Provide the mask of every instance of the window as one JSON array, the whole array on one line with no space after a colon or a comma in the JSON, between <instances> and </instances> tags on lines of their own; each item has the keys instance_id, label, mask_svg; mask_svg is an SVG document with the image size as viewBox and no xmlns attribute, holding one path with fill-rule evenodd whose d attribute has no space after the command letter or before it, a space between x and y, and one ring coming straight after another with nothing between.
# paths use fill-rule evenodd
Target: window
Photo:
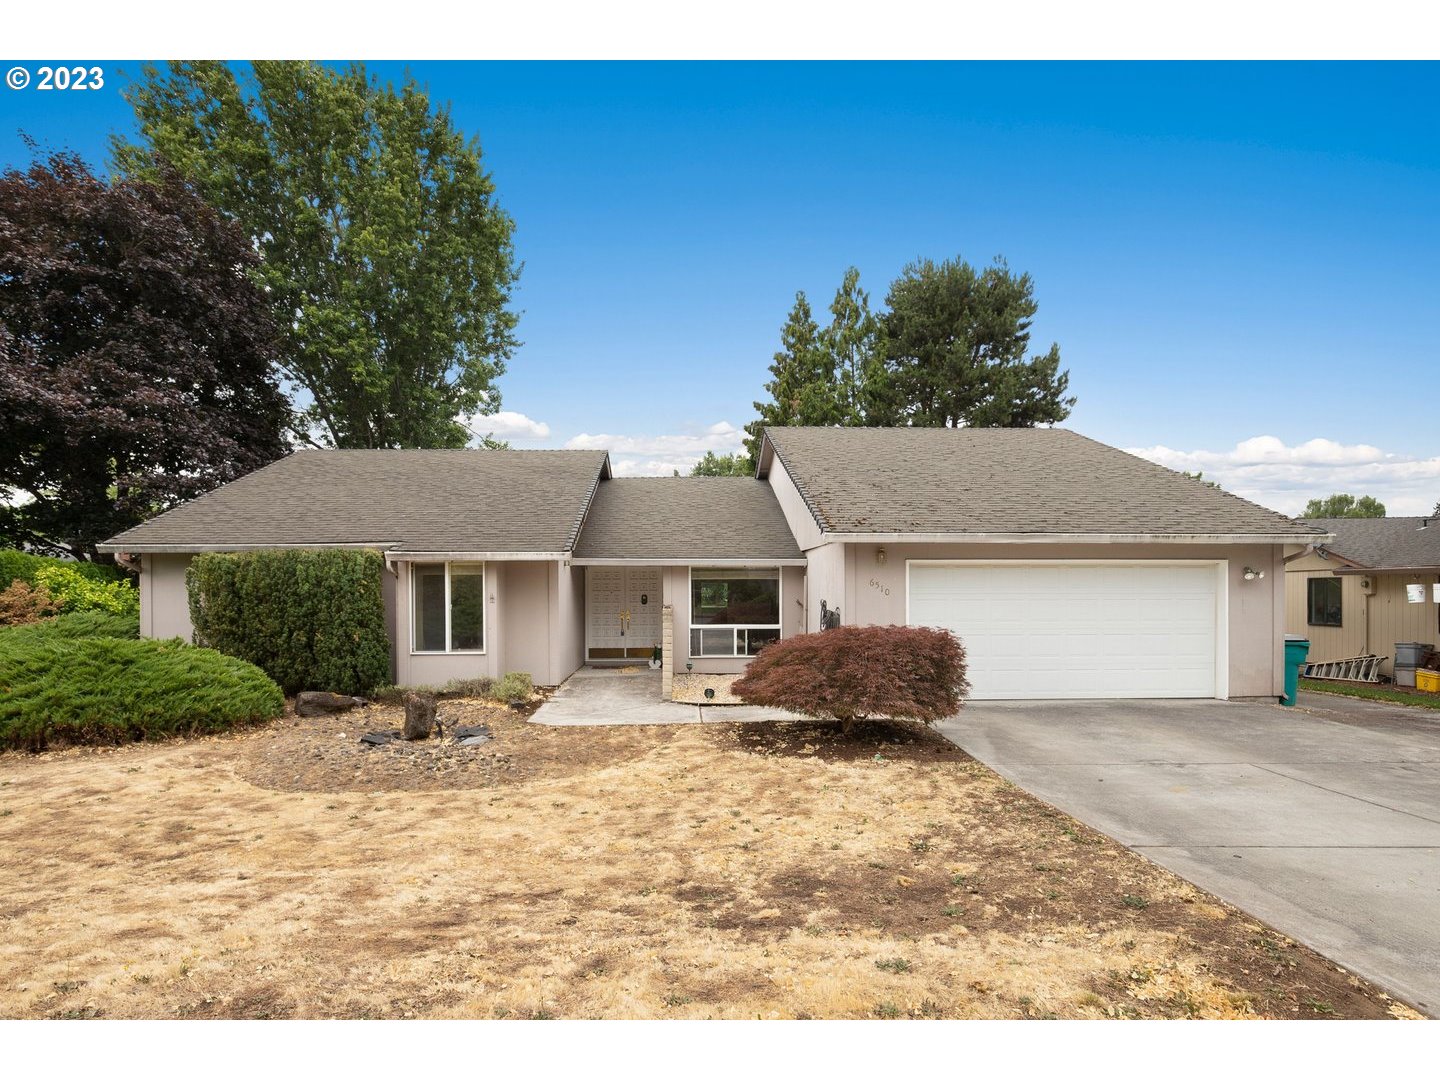
<instances>
[{"instance_id":1,"label":"window","mask_svg":"<svg viewBox=\"0 0 1440 1080\"><path fill-rule=\"evenodd\" d=\"M694 568L691 573L690 653L691 657L730 657L755 655L763 645L780 638L780 575L778 569Z\"/></svg>"},{"instance_id":2,"label":"window","mask_svg":"<svg viewBox=\"0 0 1440 1080\"><path fill-rule=\"evenodd\" d=\"M484 652L485 580L483 563L416 563L411 566L412 600L412 652Z\"/></svg>"},{"instance_id":3,"label":"window","mask_svg":"<svg viewBox=\"0 0 1440 1080\"><path fill-rule=\"evenodd\" d=\"M1332 577L1309 578L1307 583L1308 625L1338 627L1342 625L1341 597L1342 593L1342 583L1340 579Z\"/></svg>"}]
</instances>

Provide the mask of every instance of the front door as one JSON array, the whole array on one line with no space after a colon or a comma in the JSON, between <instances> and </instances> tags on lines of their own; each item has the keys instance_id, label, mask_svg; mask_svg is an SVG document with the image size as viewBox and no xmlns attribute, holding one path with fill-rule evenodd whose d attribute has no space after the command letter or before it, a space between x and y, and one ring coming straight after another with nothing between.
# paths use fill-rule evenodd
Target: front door
<instances>
[{"instance_id":1,"label":"front door","mask_svg":"<svg viewBox=\"0 0 1440 1080\"><path fill-rule=\"evenodd\" d=\"M593 660L649 659L661 640L661 568L653 566L633 567L587 567L587 658Z\"/></svg>"}]
</instances>

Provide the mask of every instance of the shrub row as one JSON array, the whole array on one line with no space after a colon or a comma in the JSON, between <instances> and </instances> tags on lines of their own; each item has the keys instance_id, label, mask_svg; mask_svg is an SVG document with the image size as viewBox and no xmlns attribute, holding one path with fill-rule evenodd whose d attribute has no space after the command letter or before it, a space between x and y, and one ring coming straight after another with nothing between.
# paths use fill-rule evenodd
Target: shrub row
<instances>
[{"instance_id":1,"label":"shrub row","mask_svg":"<svg viewBox=\"0 0 1440 1080\"><path fill-rule=\"evenodd\" d=\"M116 567L90 563L73 562L12 550L2 550L0 554L0 626L24 624L48 617L58 612L101 611L122 615L139 615L139 595L133 578Z\"/></svg>"},{"instance_id":2,"label":"shrub row","mask_svg":"<svg viewBox=\"0 0 1440 1080\"><path fill-rule=\"evenodd\" d=\"M115 743L226 730L236 725L274 718L284 710L281 690L257 668L242 661L179 641L139 640L107 636L64 636L85 628L68 615L49 623L0 631L0 747L38 749L57 743ZM91 628L103 632L119 630L118 621L91 620Z\"/></svg>"},{"instance_id":3,"label":"shrub row","mask_svg":"<svg viewBox=\"0 0 1440 1080\"><path fill-rule=\"evenodd\" d=\"M131 581L131 576L115 565L85 562L74 562L11 549L2 549L0 553L0 590L4 590L16 579L33 586L37 583L37 572L43 568L56 566L70 568L86 579L102 584L119 581Z\"/></svg>"},{"instance_id":4,"label":"shrub row","mask_svg":"<svg viewBox=\"0 0 1440 1080\"><path fill-rule=\"evenodd\" d=\"M48 641L91 638L139 639L139 621L137 615L122 615L91 611L66 614L24 625L11 627L3 631L4 638L13 644L26 643L33 645Z\"/></svg>"},{"instance_id":5,"label":"shrub row","mask_svg":"<svg viewBox=\"0 0 1440 1080\"><path fill-rule=\"evenodd\" d=\"M373 700L382 704L396 705L403 704L406 694L414 692L434 695L438 698L485 698L508 704L518 704L528 701L534 693L533 679L527 672L510 672L497 681L487 676L453 679L441 686L420 685L403 687L390 685L377 687L369 696Z\"/></svg>"},{"instance_id":6,"label":"shrub row","mask_svg":"<svg viewBox=\"0 0 1440 1080\"><path fill-rule=\"evenodd\" d=\"M257 665L290 694L305 690L325 690L364 696L389 679L390 649L386 633L382 591L383 559L377 550L325 549L315 551L269 550L230 554L209 553L196 556L186 573L190 611L196 642Z\"/></svg>"}]
</instances>

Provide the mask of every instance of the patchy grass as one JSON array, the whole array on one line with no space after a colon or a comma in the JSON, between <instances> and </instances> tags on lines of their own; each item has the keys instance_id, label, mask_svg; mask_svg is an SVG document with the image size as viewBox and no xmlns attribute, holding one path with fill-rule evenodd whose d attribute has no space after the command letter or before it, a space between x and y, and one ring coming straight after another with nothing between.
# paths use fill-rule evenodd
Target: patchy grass
<instances>
[{"instance_id":1,"label":"patchy grass","mask_svg":"<svg viewBox=\"0 0 1440 1080\"><path fill-rule=\"evenodd\" d=\"M277 721L264 728L191 741L0 758L0 890L0 1017L802 1017L829 1018L1374 1017L1414 1015L1365 982L1023 793L932 733L872 722L845 739L829 724L725 725L595 729L539 727L512 710L458 702L491 725L495 757L473 767L443 766L444 757L347 750L363 730L398 726L398 710L378 707L335 719Z\"/></svg>"},{"instance_id":2,"label":"patchy grass","mask_svg":"<svg viewBox=\"0 0 1440 1080\"><path fill-rule=\"evenodd\" d=\"M1329 694L1374 700L1440 711L1440 694L1375 686L1301 678L1298 684L1300 689L1309 692Z\"/></svg>"}]
</instances>

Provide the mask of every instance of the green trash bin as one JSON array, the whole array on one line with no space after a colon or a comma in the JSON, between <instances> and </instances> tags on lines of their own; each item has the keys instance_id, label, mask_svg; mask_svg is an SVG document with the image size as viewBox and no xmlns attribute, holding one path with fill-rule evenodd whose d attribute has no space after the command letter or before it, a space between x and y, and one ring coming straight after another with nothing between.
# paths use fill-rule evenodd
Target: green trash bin
<instances>
[{"instance_id":1,"label":"green trash bin","mask_svg":"<svg viewBox=\"0 0 1440 1080\"><path fill-rule=\"evenodd\" d=\"M1308 639L1293 635L1285 635L1285 670L1284 695L1281 700L1281 705L1292 706L1296 704L1298 688L1298 678L1305 665L1310 643Z\"/></svg>"}]
</instances>

